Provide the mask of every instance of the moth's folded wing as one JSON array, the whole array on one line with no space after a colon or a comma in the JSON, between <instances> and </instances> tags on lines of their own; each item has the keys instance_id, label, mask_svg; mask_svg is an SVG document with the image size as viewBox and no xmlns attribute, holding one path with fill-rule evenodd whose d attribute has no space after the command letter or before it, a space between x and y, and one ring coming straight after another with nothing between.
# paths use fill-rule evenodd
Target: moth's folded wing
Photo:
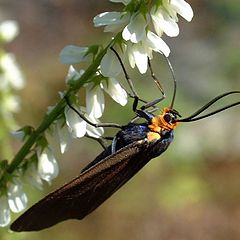
<instances>
[{"instance_id":1,"label":"moth's folded wing","mask_svg":"<svg viewBox=\"0 0 240 240\"><path fill-rule=\"evenodd\" d=\"M78 177L55 191L51 193L34 205L18 218L10 227L12 231L38 231L47 228L67 219L81 219L90 213L108 198L127 181L141 168L146 164L140 163L145 161L144 154L141 154L147 146L146 142L143 143L135 142L107 157L97 164L88 169Z\"/></svg>"}]
</instances>

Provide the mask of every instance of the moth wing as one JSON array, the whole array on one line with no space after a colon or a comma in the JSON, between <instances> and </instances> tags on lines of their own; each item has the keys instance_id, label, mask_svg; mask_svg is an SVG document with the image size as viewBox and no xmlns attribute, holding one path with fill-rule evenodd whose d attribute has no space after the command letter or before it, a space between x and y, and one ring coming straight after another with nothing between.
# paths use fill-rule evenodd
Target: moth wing
<instances>
[{"instance_id":1,"label":"moth wing","mask_svg":"<svg viewBox=\"0 0 240 240\"><path fill-rule=\"evenodd\" d=\"M121 149L115 153L109 156L90 168L68 183L48 195L30 208L17 219L10 227L12 231L37 231L51 226L68 219L81 219L90 213L108 198L146 164L152 157L148 159L144 153L149 144L148 141L141 141L135 142Z\"/></svg>"}]
</instances>

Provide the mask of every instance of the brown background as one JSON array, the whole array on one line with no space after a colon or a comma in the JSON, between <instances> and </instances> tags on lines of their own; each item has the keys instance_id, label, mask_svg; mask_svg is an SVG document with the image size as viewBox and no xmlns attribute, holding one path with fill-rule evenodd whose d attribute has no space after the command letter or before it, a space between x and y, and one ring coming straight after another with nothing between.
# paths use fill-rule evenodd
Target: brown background
<instances>
[{"instance_id":1,"label":"brown background","mask_svg":"<svg viewBox=\"0 0 240 240\"><path fill-rule=\"evenodd\" d=\"M195 123L183 124L176 131L175 140L164 155L154 160L133 179L94 213L82 221L70 221L62 223L50 229L37 233L10 234L4 230L0 230L0 239L59 239L86 239L117 239L208 240L212 239L225 240L240 240L240 153L239 149L240 139L239 107L204 120ZM68 67L59 63L58 54L65 45L73 44L81 46L97 43L105 43L112 37L93 27L92 18L100 12L120 9L117 4L112 4L106 1L60 0L43 0L39 1L29 0L20 1L14 0L0 0L0 19L16 19L20 26L20 35L6 48L15 54L18 62L21 66L27 81L27 86L21 91L22 103L22 111L16 116L20 126L29 125L38 126L48 106L54 104L58 99L57 92L66 88L64 80ZM216 95L225 91L240 89L240 6L238 0L222 1L190 1L195 13L194 19L190 24L180 18L180 35L176 38L165 38L172 51L170 58L174 67L178 81L178 93L175 107L185 117ZM83 166L97 155L101 149L96 143L89 140L80 139L75 141L70 150L64 155L60 155L57 144L54 144L61 169L60 176L54 181L52 186L45 188L45 193L26 186L30 204L35 202L48 192L77 175ZM109 99L103 120L127 123L132 115L131 102L124 108L117 105ZM157 97L159 93L149 82L149 75L140 76L136 71L129 71L139 91L147 99L151 99L153 95ZM166 90L168 97L164 105L170 101L172 87L170 74L163 60L155 54L154 67ZM220 106L230 102L226 99ZM20 144L16 144L16 151ZM233 97L232 101L238 99Z\"/></svg>"}]
</instances>

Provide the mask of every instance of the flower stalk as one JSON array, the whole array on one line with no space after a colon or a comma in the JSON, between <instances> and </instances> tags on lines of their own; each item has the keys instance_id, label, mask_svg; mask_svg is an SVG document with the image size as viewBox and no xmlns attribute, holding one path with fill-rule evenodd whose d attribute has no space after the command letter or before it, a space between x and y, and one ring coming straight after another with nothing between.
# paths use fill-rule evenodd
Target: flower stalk
<instances>
[{"instance_id":1,"label":"flower stalk","mask_svg":"<svg viewBox=\"0 0 240 240\"><path fill-rule=\"evenodd\" d=\"M49 127L58 117L63 111L66 105L66 101L63 97L57 104L51 112L45 116L42 122L36 130L32 132L32 133L25 143L18 152L13 159L9 165L3 173L0 179L0 185L1 187L2 183L6 181L9 175L11 175L14 171L21 163L26 157L34 144L35 144L38 139ZM106 53L108 49L114 42L114 40L112 40L108 46L101 51L100 52L97 56L95 60L88 68L79 79L76 80L74 86L73 86L67 91L65 95L66 97L70 97L71 95L82 87L84 83L86 83L93 73L96 72L99 65L103 57Z\"/></svg>"}]
</instances>

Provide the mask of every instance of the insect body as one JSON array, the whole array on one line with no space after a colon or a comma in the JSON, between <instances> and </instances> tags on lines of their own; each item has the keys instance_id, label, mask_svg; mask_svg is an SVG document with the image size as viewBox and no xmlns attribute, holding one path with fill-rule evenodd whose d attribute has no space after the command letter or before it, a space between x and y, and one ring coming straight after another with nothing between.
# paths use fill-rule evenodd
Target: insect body
<instances>
[{"instance_id":1,"label":"insect body","mask_svg":"<svg viewBox=\"0 0 240 240\"><path fill-rule=\"evenodd\" d=\"M125 126L122 130L117 133L115 146L116 152L111 152L112 146L110 146L98 156L88 165L84 168L79 176L57 190L51 193L33 206L21 216L11 225L11 229L15 231L37 231L51 226L59 222L69 219L81 219L90 213L100 205L141 169L145 165L153 158L157 157L167 149L173 139L173 130L177 124L176 120L177 114L169 109L165 109L162 114L156 117L152 115L148 114L149 122L140 124L131 123Z\"/></svg>"}]
</instances>

